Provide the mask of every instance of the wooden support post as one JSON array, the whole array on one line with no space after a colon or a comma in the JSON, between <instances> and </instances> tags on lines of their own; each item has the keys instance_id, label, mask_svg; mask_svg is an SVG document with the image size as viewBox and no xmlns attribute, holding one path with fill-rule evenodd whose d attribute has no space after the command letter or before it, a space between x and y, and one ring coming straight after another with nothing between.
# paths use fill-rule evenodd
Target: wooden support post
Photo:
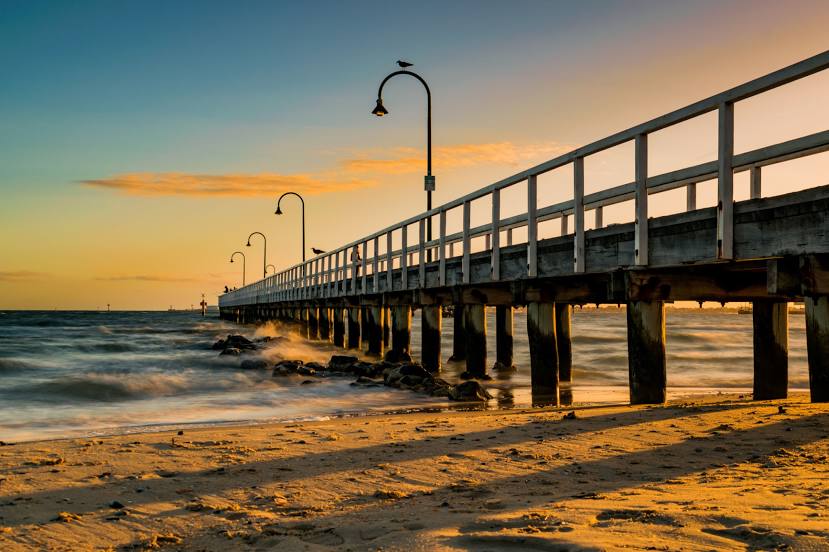
<instances>
[{"instance_id":1,"label":"wooden support post","mask_svg":"<svg viewBox=\"0 0 829 552\"><path fill-rule=\"evenodd\" d=\"M806 328L810 389L812 402L829 402L829 296L820 296L814 297L806 296L804 300L806 313Z\"/></svg>"},{"instance_id":2,"label":"wooden support post","mask_svg":"<svg viewBox=\"0 0 829 552\"><path fill-rule=\"evenodd\" d=\"M557 303L555 308L556 322L556 333L559 368L559 382L572 382L572 354L571 331L571 320L572 306L568 304Z\"/></svg>"},{"instance_id":3,"label":"wooden support post","mask_svg":"<svg viewBox=\"0 0 829 552\"><path fill-rule=\"evenodd\" d=\"M391 308L392 319L391 323L392 343L392 350L399 353L405 352L409 354L411 347L411 325L412 311L410 305L396 305Z\"/></svg>"},{"instance_id":4,"label":"wooden support post","mask_svg":"<svg viewBox=\"0 0 829 552\"><path fill-rule=\"evenodd\" d=\"M384 312L383 317L383 323L382 327L383 337L383 344L384 348L388 349L390 345L391 331L391 322L390 309L387 307L383 307Z\"/></svg>"},{"instance_id":5,"label":"wooden support post","mask_svg":"<svg viewBox=\"0 0 829 552\"><path fill-rule=\"evenodd\" d=\"M309 327L308 335L309 339L315 340L319 339L319 320L318 307L314 305L314 306L309 307L308 322L308 329Z\"/></svg>"},{"instance_id":6,"label":"wooden support post","mask_svg":"<svg viewBox=\"0 0 829 552\"><path fill-rule=\"evenodd\" d=\"M364 345L368 344L369 326L369 308L364 306L360 307L360 329L361 339Z\"/></svg>"},{"instance_id":7,"label":"wooden support post","mask_svg":"<svg viewBox=\"0 0 829 552\"><path fill-rule=\"evenodd\" d=\"M421 307L421 329L422 335L421 344L421 362L424 368L432 372L436 372L440 371L441 365L441 341L442 319L442 309L440 305L425 305Z\"/></svg>"},{"instance_id":8,"label":"wooden support post","mask_svg":"<svg viewBox=\"0 0 829 552\"><path fill-rule=\"evenodd\" d=\"M497 370L511 370L514 368L513 359L513 337L514 325L513 306L498 305L496 308L496 361L494 367Z\"/></svg>"},{"instance_id":9,"label":"wooden support post","mask_svg":"<svg viewBox=\"0 0 829 552\"><path fill-rule=\"evenodd\" d=\"M545 402L558 405L559 401L559 374L555 319L554 314L555 304L532 302L527 306L527 325L530 353L531 383L534 404Z\"/></svg>"},{"instance_id":10,"label":"wooden support post","mask_svg":"<svg viewBox=\"0 0 829 552\"><path fill-rule=\"evenodd\" d=\"M787 397L788 370L788 303L773 301L754 301L752 309L753 321L754 375L753 396L754 400L765 400L782 399Z\"/></svg>"},{"instance_id":11,"label":"wooden support post","mask_svg":"<svg viewBox=\"0 0 829 552\"><path fill-rule=\"evenodd\" d=\"M344 313L342 307L336 307L332 309L333 317L333 342L335 346L345 348L345 324L343 315Z\"/></svg>"},{"instance_id":12,"label":"wooden support post","mask_svg":"<svg viewBox=\"0 0 829 552\"><path fill-rule=\"evenodd\" d=\"M631 404L663 404L666 400L666 364L665 341L665 320L664 301L629 301L627 307L627 320L630 399Z\"/></svg>"},{"instance_id":13,"label":"wooden support post","mask_svg":"<svg viewBox=\"0 0 829 552\"><path fill-rule=\"evenodd\" d=\"M453 352L450 361L461 361L466 360L467 353L466 344L466 334L464 324L463 305L457 304L453 306Z\"/></svg>"},{"instance_id":14,"label":"wooden support post","mask_svg":"<svg viewBox=\"0 0 829 552\"><path fill-rule=\"evenodd\" d=\"M473 376L482 376L486 374L486 360L487 356L486 343L486 329L485 306L481 304L470 304L463 306L464 326L466 337L466 371Z\"/></svg>"},{"instance_id":15,"label":"wooden support post","mask_svg":"<svg viewBox=\"0 0 829 552\"><path fill-rule=\"evenodd\" d=\"M379 306L372 306L367 308L368 317L367 324L368 355L382 356L383 352L383 332L385 307Z\"/></svg>"},{"instance_id":16,"label":"wooden support post","mask_svg":"<svg viewBox=\"0 0 829 552\"><path fill-rule=\"evenodd\" d=\"M734 228L733 213L734 209L733 200L733 161L734 139L734 104L729 102L723 102L719 108L718 171L718 198L717 221L717 259L733 259L733 232Z\"/></svg>"},{"instance_id":17,"label":"wooden support post","mask_svg":"<svg viewBox=\"0 0 829 552\"><path fill-rule=\"evenodd\" d=\"M348 336L347 345L349 349L361 349L361 309L358 307L349 307L347 310L347 330Z\"/></svg>"},{"instance_id":18,"label":"wooden support post","mask_svg":"<svg viewBox=\"0 0 829 552\"><path fill-rule=\"evenodd\" d=\"M325 305L319 308L319 338L324 341L329 341L331 338L331 309Z\"/></svg>"}]
</instances>

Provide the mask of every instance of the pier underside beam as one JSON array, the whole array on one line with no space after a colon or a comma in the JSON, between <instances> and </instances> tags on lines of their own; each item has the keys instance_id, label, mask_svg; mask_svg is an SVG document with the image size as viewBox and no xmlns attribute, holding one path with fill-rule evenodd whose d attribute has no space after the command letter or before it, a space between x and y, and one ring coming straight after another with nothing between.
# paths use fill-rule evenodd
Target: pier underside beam
<instances>
[{"instance_id":1,"label":"pier underside beam","mask_svg":"<svg viewBox=\"0 0 829 552\"><path fill-rule=\"evenodd\" d=\"M829 296L805 297L807 346L811 402L829 402Z\"/></svg>"},{"instance_id":2,"label":"pier underside beam","mask_svg":"<svg viewBox=\"0 0 829 552\"><path fill-rule=\"evenodd\" d=\"M485 305L474 304L472 305L464 305L462 309L463 313L463 326L466 339L466 370L470 375L477 376L482 376L486 374L486 358L487 360Z\"/></svg>"},{"instance_id":3,"label":"pier underside beam","mask_svg":"<svg viewBox=\"0 0 829 552\"><path fill-rule=\"evenodd\" d=\"M572 351L571 328L571 320L572 306L568 304L557 303L555 307L556 323L555 325L559 366L559 382L572 382Z\"/></svg>"},{"instance_id":4,"label":"pier underside beam","mask_svg":"<svg viewBox=\"0 0 829 552\"><path fill-rule=\"evenodd\" d=\"M782 399L787 397L788 369L788 303L773 301L754 301L752 309L753 323L754 376L753 395L755 400L763 400Z\"/></svg>"},{"instance_id":5,"label":"pier underside beam","mask_svg":"<svg viewBox=\"0 0 829 552\"><path fill-rule=\"evenodd\" d=\"M347 344L349 349L361 349L361 308L352 306L347 309L347 321L348 319L347 329L348 339Z\"/></svg>"},{"instance_id":6,"label":"pier underside beam","mask_svg":"<svg viewBox=\"0 0 829 552\"><path fill-rule=\"evenodd\" d=\"M559 404L559 359L557 347L555 312L555 303L546 303L532 302L527 305L527 329L529 341L532 397L534 403Z\"/></svg>"},{"instance_id":7,"label":"pier underside beam","mask_svg":"<svg viewBox=\"0 0 829 552\"><path fill-rule=\"evenodd\" d=\"M627 307L627 321L630 400L631 404L663 404L666 400L666 364L665 341L665 318L664 301L629 301Z\"/></svg>"},{"instance_id":8,"label":"pier underside beam","mask_svg":"<svg viewBox=\"0 0 829 552\"><path fill-rule=\"evenodd\" d=\"M441 365L441 343L442 321L442 309L440 305L423 305L421 308L421 330L422 334L421 347L421 362L424 368L432 372L436 372L440 371Z\"/></svg>"}]
</instances>

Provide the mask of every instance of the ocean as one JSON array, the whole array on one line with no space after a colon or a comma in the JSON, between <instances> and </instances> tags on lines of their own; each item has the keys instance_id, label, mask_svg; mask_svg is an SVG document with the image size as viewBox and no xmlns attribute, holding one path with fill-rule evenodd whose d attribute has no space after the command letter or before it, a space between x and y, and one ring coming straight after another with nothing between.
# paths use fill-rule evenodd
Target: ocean
<instances>
[{"instance_id":1,"label":"ocean","mask_svg":"<svg viewBox=\"0 0 829 552\"><path fill-rule=\"evenodd\" d=\"M186 426L319 419L331 417L451 406L447 401L397 389L354 387L349 378L320 378L312 385L302 384L302 377L272 377L270 370L240 370L242 357L220 356L209 347L218 339L234 332L250 337L283 336L259 354L274 362L283 358L325 362L332 355L345 353L332 345L304 340L287 325L241 326L191 312L25 312L0 312L0 440L7 442L146 431ZM752 383L752 317L726 310L706 309L698 310L667 310L667 354L669 397L701 392L750 391ZM571 389L573 404L626 402L627 398L627 367L625 311L614 309L575 309L572 319L574 381ZM491 373L494 380L484 383L495 397L489 408L509 408L531 405L526 317L519 309L515 316L515 372L506 374ZM808 389L804 314L789 314L789 389ZM445 361L451 353L452 317L443 318L443 378L455 382L465 365ZM489 364L495 357L494 310L487 312ZM419 355L419 311L413 316L412 355Z\"/></svg>"}]
</instances>

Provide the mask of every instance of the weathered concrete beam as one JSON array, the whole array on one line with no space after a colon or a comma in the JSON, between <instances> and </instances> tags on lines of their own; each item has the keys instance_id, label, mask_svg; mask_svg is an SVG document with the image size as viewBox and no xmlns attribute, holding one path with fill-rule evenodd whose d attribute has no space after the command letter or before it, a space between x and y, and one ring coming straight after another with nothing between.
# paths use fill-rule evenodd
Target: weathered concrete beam
<instances>
[{"instance_id":1,"label":"weathered concrete beam","mask_svg":"<svg viewBox=\"0 0 829 552\"><path fill-rule=\"evenodd\" d=\"M495 369L500 370L510 370L514 368L513 342L514 326L514 310L512 306L497 305L496 308L496 358Z\"/></svg>"},{"instance_id":2,"label":"weathered concrete beam","mask_svg":"<svg viewBox=\"0 0 829 552\"><path fill-rule=\"evenodd\" d=\"M811 402L829 402L829 296L805 297L807 347Z\"/></svg>"},{"instance_id":3,"label":"weathered concrete beam","mask_svg":"<svg viewBox=\"0 0 829 552\"><path fill-rule=\"evenodd\" d=\"M391 345L393 351L410 353L411 347L411 330L412 310L410 306L406 305L396 305L390 308L392 317L391 328Z\"/></svg>"},{"instance_id":4,"label":"weathered concrete beam","mask_svg":"<svg viewBox=\"0 0 829 552\"><path fill-rule=\"evenodd\" d=\"M337 306L332 309L333 319L333 344L338 347L345 347L345 331L344 310L341 306Z\"/></svg>"},{"instance_id":5,"label":"weathered concrete beam","mask_svg":"<svg viewBox=\"0 0 829 552\"><path fill-rule=\"evenodd\" d=\"M663 404L666 400L666 364L665 341L665 320L664 301L630 301L627 306L627 321L630 399L631 404Z\"/></svg>"},{"instance_id":6,"label":"weathered concrete beam","mask_svg":"<svg viewBox=\"0 0 829 552\"><path fill-rule=\"evenodd\" d=\"M555 304L532 302L527 305L527 329L529 341L532 395L534 403L559 405L559 372L555 317Z\"/></svg>"},{"instance_id":7,"label":"weathered concrete beam","mask_svg":"<svg viewBox=\"0 0 829 552\"><path fill-rule=\"evenodd\" d=\"M556 321L556 333L559 367L559 382L572 382L572 351L571 328L571 320L572 306L568 304L556 303L555 309Z\"/></svg>"},{"instance_id":8,"label":"weathered concrete beam","mask_svg":"<svg viewBox=\"0 0 829 552\"><path fill-rule=\"evenodd\" d=\"M485 305L463 305L463 325L466 338L466 371L475 376L482 376L486 374L486 362L487 356Z\"/></svg>"},{"instance_id":9,"label":"weathered concrete beam","mask_svg":"<svg viewBox=\"0 0 829 552\"><path fill-rule=\"evenodd\" d=\"M438 305L425 305L421 307L421 330L422 334L421 343L421 362L424 368L432 372L438 372L441 368L441 344L442 322L442 307Z\"/></svg>"},{"instance_id":10,"label":"weathered concrete beam","mask_svg":"<svg viewBox=\"0 0 829 552\"><path fill-rule=\"evenodd\" d=\"M347 344L349 349L361 349L361 307L352 306L352 307L347 308L347 325L348 339Z\"/></svg>"},{"instance_id":11,"label":"weathered concrete beam","mask_svg":"<svg viewBox=\"0 0 829 552\"><path fill-rule=\"evenodd\" d=\"M753 396L755 400L763 400L782 399L787 397L788 371L788 303L772 301L754 301L752 309L753 320L754 376Z\"/></svg>"}]
</instances>

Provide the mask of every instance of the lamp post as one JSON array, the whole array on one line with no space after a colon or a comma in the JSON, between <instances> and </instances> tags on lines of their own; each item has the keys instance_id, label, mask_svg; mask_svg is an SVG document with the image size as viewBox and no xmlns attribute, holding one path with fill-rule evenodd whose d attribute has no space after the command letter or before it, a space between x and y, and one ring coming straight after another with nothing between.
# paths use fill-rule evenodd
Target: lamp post
<instances>
[{"instance_id":1,"label":"lamp post","mask_svg":"<svg viewBox=\"0 0 829 552\"><path fill-rule=\"evenodd\" d=\"M237 251L232 254L230 259L230 263L234 263L234 256L237 254L241 255L243 260L243 280L242 284L244 288L245 284L246 276L246 261L244 253L241 252L241 251Z\"/></svg>"},{"instance_id":2,"label":"lamp post","mask_svg":"<svg viewBox=\"0 0 829 552\"><path fill-rule=\"evenodd\" d=\"M387 81L398 75L408 75L413 77L419 81L425 87L427 97L427 173L424 179L424 187L427 194L427 211L432 210L432 193L435 189L435 179L432 173L432 157L431 102L431 94L429 86L423 78L414 72L405 69L396 71L385 77L379 86L376 105L372 112L376 116L381 117L389 113L383 104L382 97L383 88ZM432 225L431 216L427 221L427 240L432 241ZM429 259L431 262L431 250L429 250Z\"/></svg>"},{"instance_id":3,"label":"lamp post","mask_svg":"<svg viewBox=\"0 0 829 552\"><path fill-rule=\"evenodd\" d=\"M305 243L305 207L304 200L298 193L292 192L287 192L282 194L279 199L277 203L277 208L275 212L276 215L281 215L282 213L280 206L281 201L285 196L289 195L293 195L299 198L301 202L302 206L302 258L303 264L306 260Z\"/></svg>"},{"instance_id":4,"label":"lamp post","mask_svg":"<svg viewBox=\"0 0 829 552\"><path fill-rule=\"evenodd\" d=\"M250 239L255 235L260 235L263 239L263 278L267 277L267 266L266 262L267 258L267 242L266 238L264 234L260 232L252 232L249 236L246 245L247 247L251 247Z\"/></svg>"},{"instance_id":5,"label":"lamp post","mask_svg":"<svg viewBox=\"0 0 829 552\"><path fill-rule=\"evenodd\" d=\"M272 269L274 274L276 274L276 270L274 265L272 264L268 264L266 267L266 276L267 274L267 269L270 268Z\"/></svg>"}]
</instances>

